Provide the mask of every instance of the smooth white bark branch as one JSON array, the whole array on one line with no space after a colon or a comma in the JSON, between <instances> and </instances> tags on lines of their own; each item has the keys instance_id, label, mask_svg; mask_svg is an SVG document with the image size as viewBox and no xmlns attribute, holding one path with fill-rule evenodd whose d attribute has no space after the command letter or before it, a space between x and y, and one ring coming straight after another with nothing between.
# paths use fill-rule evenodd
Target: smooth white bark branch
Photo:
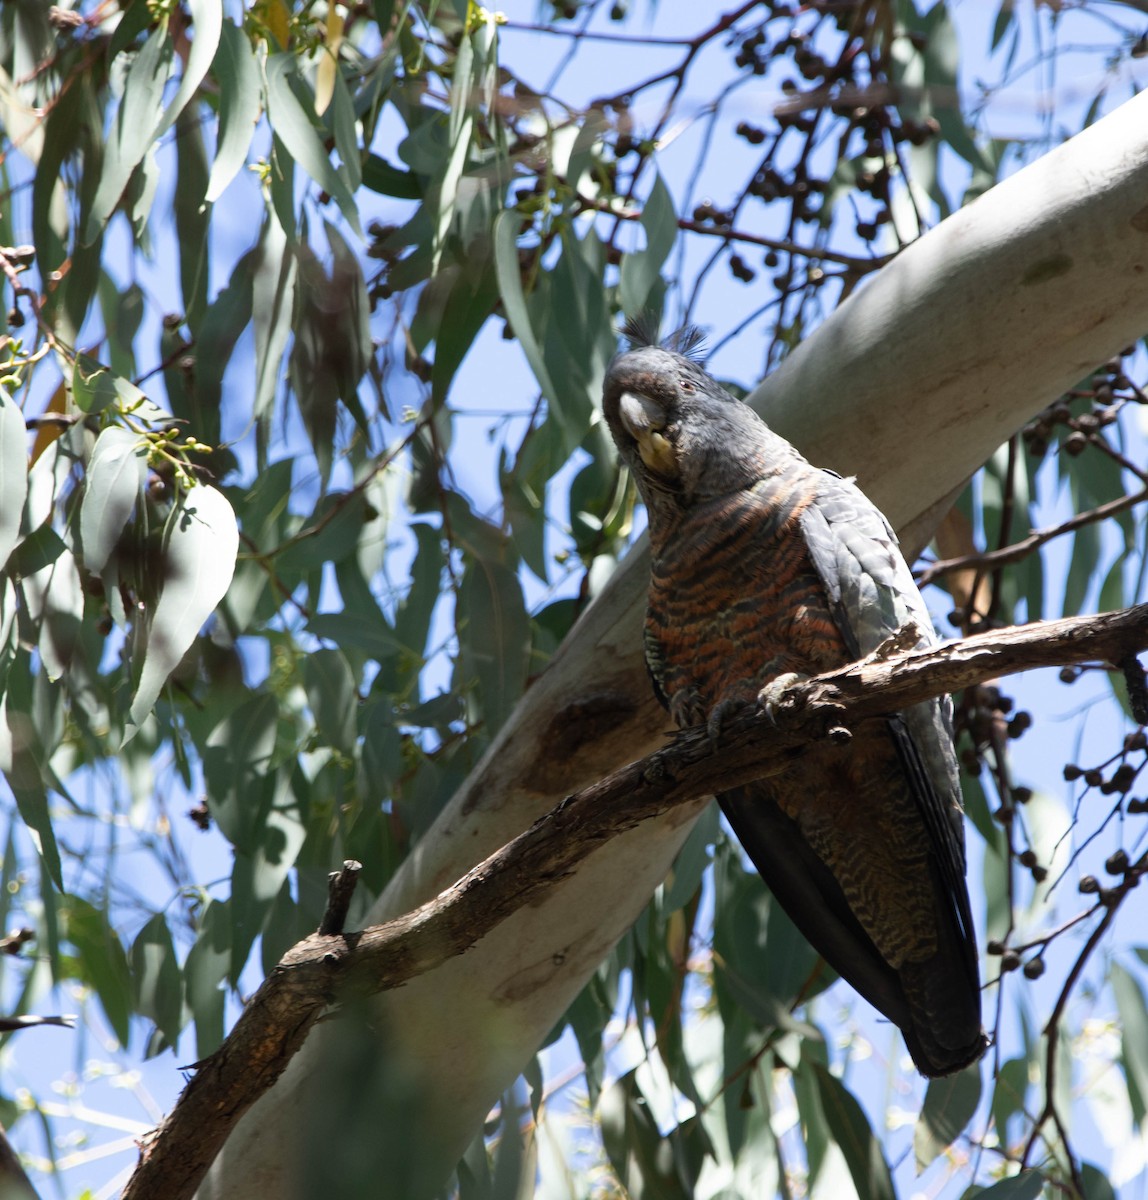
<instances>
[{"instance_id":1,"label":"smooth white bark branch","mask_svg":"<svg viewBox=\"0 0 1148 1200\"><path fill-rule=\"evenodd\" d=\"M947 220L876 275L753 394L754 405L813 461L857 477L911 547L928 538L939 506L1019 425L1148 328L1148 95L1142 95ZM544 903L514 915L463 956L375 1001L374 1021L389 1033L385 1054L408 1071L411 1095L379 1121L399 1124L387 1146L419 1139L426 1170L412 1188L445 1176L493 1103L527 1062L604 955L632 923L664 875L699 809L695 804L626 834L596 853ZM377 923L424 902L532 823L560 797L655 747L669 723L652 700L641 659L641 622L648 567L645 551L635 551L599 596L508 722L489 753L409 858L370 916ZM308 1097L325 1086L334 1033L321 1026L277 1086L242 1120L201 1193L205 1200L298 1196L297 1156L309 1118ZM380 1178L390 1169L389 1150L380 1154Z\"/></svg>"}]
</instances>

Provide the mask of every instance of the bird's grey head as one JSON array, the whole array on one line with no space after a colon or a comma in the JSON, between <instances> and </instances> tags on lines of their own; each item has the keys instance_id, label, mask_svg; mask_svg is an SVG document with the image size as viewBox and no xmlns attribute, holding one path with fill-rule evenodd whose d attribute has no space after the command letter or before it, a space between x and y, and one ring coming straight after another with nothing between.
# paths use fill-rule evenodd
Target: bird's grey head
<instances>
[{"instance_id":1,"label":"bird's grey head","mask_svg":"<svg viewBox=\"0 0 1148 1200\"><path fill-rule=\"evenodd\" d=\"M768 470L765 460L772 436L758 415L720 386L696 361L670 346L683 343L680 337L666 346L640 345L615 357L605 375L602 410L620 455L630 468L653 520L658 509L679 508L749 487Z\"/></svg>"}]
</instances>

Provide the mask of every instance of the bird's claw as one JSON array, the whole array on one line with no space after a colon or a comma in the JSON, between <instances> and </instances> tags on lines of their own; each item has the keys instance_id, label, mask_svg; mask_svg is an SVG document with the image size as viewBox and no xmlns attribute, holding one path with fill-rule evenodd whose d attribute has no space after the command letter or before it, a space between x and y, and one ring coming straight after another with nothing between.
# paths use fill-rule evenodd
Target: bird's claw
<instances>
[{"instance_id":1,"label":"bird's claw","mask_svg":"<svg viewBox=\"0 0 1148 1200\"><path fill-rule=\"evenodd\" d=\"M785 708L792 708L796 698L789 695L792 688L808 680L811 676L793 672L788 672L779 675L765 685L758 694L758 705L776 724L776 715Z\"/></svg>"},{"instance_id":2,"label":"bird's claw","mask_svg":"<svg viewBox=\"0 0 1148 1200\"><path fill-rule=\"evenodd\" d=\"M725 700L718 702L711 710L706 721L707 734L711 743L716 743L721 734L724 723L731 714L743 706L741 702L734 700Z\"/></svg>"}]
</instances>

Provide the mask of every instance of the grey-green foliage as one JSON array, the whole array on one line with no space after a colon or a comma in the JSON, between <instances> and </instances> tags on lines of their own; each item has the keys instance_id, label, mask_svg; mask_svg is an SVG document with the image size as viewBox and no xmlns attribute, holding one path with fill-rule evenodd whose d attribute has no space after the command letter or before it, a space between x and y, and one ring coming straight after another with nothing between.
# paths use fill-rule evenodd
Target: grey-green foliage
<instances>
[{"instance_id":1,"label":"grey-green foliage","mask_svg":"<svg viewBox=\"0 0 1148 1200\"><path fill-rule=\"evenodd\" d=\"M886 253L895 251L1041 146L995 140L978 108L959 105L961 32L953 5L743 6L727 25L697 26L695 48L722 55L721 82L698 85L684 44L668 98L641 24L614 23L632 36L633 73L582 107L539 92L527 43L505 41L497 14L461 2L344 6L265 0L236 19L214 0L55 11L39 3L0 9L0 241L7 271L0 327L0 759L11 797L0 904L32 925L54 981L87 984L119 1040L159 1053L190 1028L200 1057L226 1035L225 994L318 924L327 871L347 856L364 861L361 904L379 892L487 747L632 538L633 497L598 418L598 394L620 317L660 311L705 323L719 346L739 332L753 363L776 364ZM672 879L566 1014L584 1064L594 1150L571 1149L567 1182L544 1171L546 1193L666 1197L786 1194L893 1196L906 1134L886 1128L878 1088L855 1079L873 1036L824 991L833 980L709 815L685 845ZM1132 359L1086 381L992 460L942 528L946 556L1016 543L1029 532L1030 505L1063 487L1082 511L1126 495ZM1020 1163L1032 1133L1041 1042L1024 1011L987 1067L929 1087L911 1143L918 1167L981 1186ZM964 625L1098 603L1113 608L1143 594L1144 517L1131 505L1108 522L1077 527L1055 580L1041 557L947 580ZM983 737L966 705L966 758L988 753L989 774L967 781L971 827L983 839L990 936L1008 936L1026 909L1023 820L1006 839L990 808L1009 800L1006 767ZM1124 959L1091 978L1125 1031L1116 1058L1135 1125L1145 1120L1144 999L1136 963ZM105 824L154 857L165 883L141 907L91 833ZM461 1195L510 1195L521 1166L507 1139L459 1164ZM1002 83L1019 73L1020 17L1009 3L977 35ZM773 93L825 89L830 102L738 120L742 84L764 77ZM467 370L504 333L535 380L526 388ZM194 879L178 847L199 836L216 838L227 881ZM1113 71L1142 54L1132 19L1102 29ZM1061 1186L1073 1176L1063 1139L1045 1129L1047 1151L1026 1158ZM609 26L605 5L570 3L542 15L569 32L574 16ZM1035 1196L1041 1174L1009 1176L978 1195ZM628 1048L641 1047L642 1070L611 1056L621 996ZM536 1063L528 1070L534 1118L556 1124ZM669 151L693 123L705 130L689 169ZM10 994L30 1004L41 977L9 971ZM1108 1195L1101 1171L1085 1163L1087 1195ZM1085 1037L1072 1004L1066 1036Z\"/></svg>"}]
</instances>

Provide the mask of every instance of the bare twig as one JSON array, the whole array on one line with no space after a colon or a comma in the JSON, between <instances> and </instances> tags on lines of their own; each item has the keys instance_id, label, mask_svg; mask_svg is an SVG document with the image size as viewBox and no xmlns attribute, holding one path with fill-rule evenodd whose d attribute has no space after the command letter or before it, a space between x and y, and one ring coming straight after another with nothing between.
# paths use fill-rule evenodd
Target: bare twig
<instances>
[{"instance_id":1,"label":"bare twig","mask_svg":"<svg viewBox=\"0 0 1148 1200\"><path fill-rule=\"evenodd\" d=\"M971 568L995 569L1021 560L1046 543L1062 535L1087 525L1103 521L1148 500L1148 487L1118 498L1076 515L1057 526L1034 531L1016 543L997 550L934 562L917 576L918 585L922 587L950 573Z\"/></svg>"},{"instance_id":2,"label":"bare twig","mask_svg":"<svg viewBox=\"0 0 1148 1200\"><path fill-rule=\"evenodd\" d=\"M339 1000L392 989L466 951L509 916L541 900L600 845L674 808L701 804L710 795L787 769L802 746L827 736L829 729L887 715L914 703L997 676L1034 667L1089 661L1119 662L1148 644L1148 604L1119 612L1043 623L985 634L942 647L882 658L880 654L791 688L769 713L750 707L730 719L717 739L701 728L679 733L666 747L570 797L432 901L398 919L356 934L313 935L291 948L253 996L224 1045L201 1066L170 1115L147 1142L121 1200L163 1195L169 1200L189 1199L238 1119L276 1080L324 1011Z\"/></svg>"},{"instance_id":3,"label":"bare twig","mask_svg":"<svg viewBox=\"0 0 1148 1200\"><path fill-rule=\"evenodd\" d=\"M362 870L362 864L355 860L345 860L341 870L330 874L328 878L328 903L317 932L320 937L332 937L343 933L346 919L352 897Z\"/></svg>"}]
</instances>

